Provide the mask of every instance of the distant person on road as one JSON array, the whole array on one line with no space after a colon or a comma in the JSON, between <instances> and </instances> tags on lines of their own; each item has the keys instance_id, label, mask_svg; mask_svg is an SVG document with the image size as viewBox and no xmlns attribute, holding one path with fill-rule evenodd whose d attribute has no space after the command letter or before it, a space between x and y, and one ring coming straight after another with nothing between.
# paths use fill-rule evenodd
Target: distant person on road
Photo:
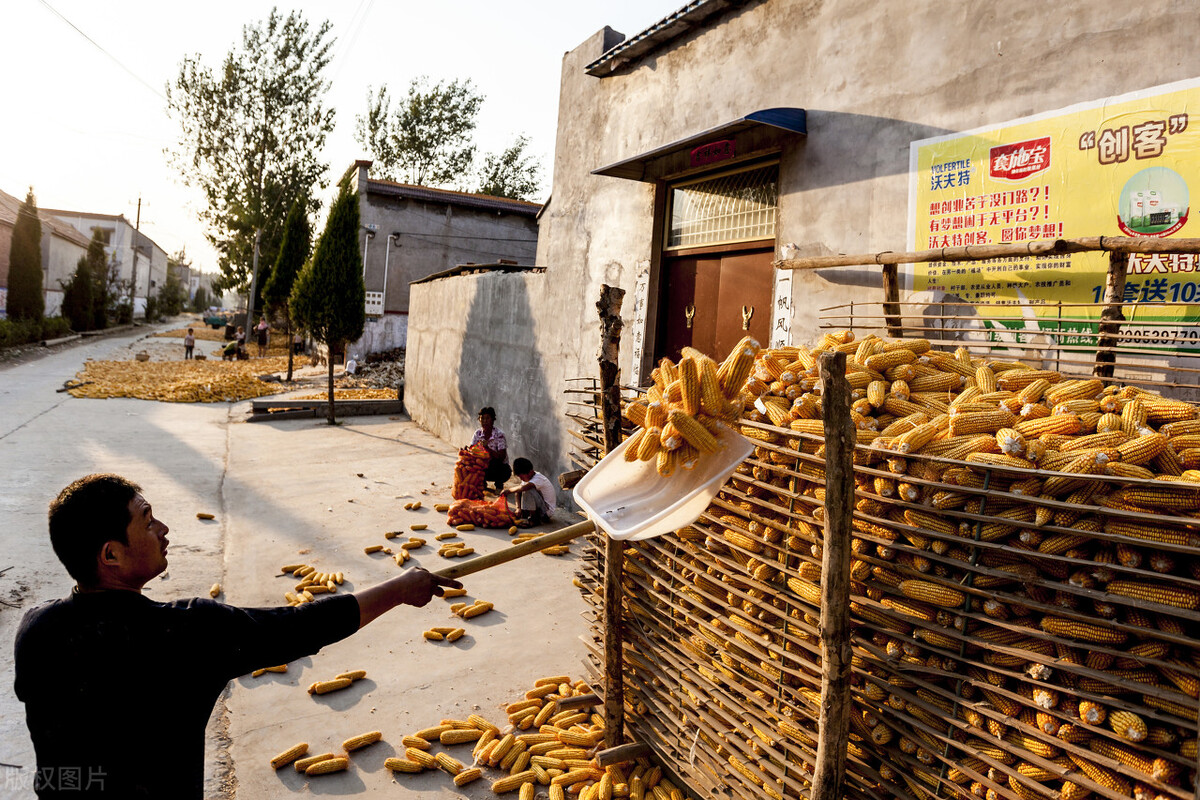
<instances>
[{"instance_id":1,"label":"distant person on road","mask_svg":"<svg viewBox=\"0 0 1200 800\"><path fill-rule=\"evenodd\" d=\"M522 457L514 460L512 466L513 472L522 482L521 486L501 491L501 496L514 496L517 507L516 524L522 527L549 523L556 508L556 492L552 483L545 475L534 471L531 461Z\"/></svg>"},{"instance_id":2,"label":"distant person on road","mask_svg":"<svg viewBox=\"0 0 1200 800\"><path fill-rule=\"evenodd\" d=\"M508 463L506 438L502 431L494 427L496 416L494 408L489 406L481 409L478 416L480 427L475 433L470 445L482 444L489 452L490 458L485 475L485 482L494 482L496 493L502 491L504 482L512 475L512 470Z\"/></svg>"},{"instance_id":3,"label":"distant person on road","mask_svg":"<svg viewBox=\"0 0 1200 800\"><path fill-rule=\"evenodd\" d=\"M261 358L266 357L269 338L269 325L265 314L254 329L256 334L257 357Z\"/></svg>"},{"instance_id":4,"label":"distant person on road","mask_svg":"<svg viewBox=\"0 0 1200 800\"><path fill-rule=\"evenodd\" d=\"M28 610L17 631L15 651L15 694L23 702L37 760L34 788L40 798L106 797L199 800L203 795L205 728L214 704L229 680L258 668L295 661L349 636L397 605L424 606L444 588L462 585L416 567L366 590L333 596L294 607L240 608L201 597L160 603L141 594L144 586L167 568L168 527L156 517L138 485L116 475L100 474L83 477L65 488L49 506L49 533L54 552L77 583L69 596Z\"/></svg>"},{"instance_id":5,"label":"distant person on road","mask_svg":"<svg viewBox=\"0 0 1200 800\"><path fill-rule=\"evenodd\" d=\"M183 340L184 348L184 360L192 360L195 343L194 329L189 327Z\"/></svg>"}]
</instances>

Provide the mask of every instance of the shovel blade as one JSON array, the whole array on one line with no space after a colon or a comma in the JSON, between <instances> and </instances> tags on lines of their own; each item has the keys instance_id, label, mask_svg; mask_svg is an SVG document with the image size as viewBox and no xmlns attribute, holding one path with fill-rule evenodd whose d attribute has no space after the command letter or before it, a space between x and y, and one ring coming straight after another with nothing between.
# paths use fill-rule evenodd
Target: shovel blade
<instances>
[{"instance_id":1,"label":"shovel blade","mask_svg":"<svg viewBox=\"0 0 1200 800\"><path fill-rule=\"evenodd\" d=\"M687 526L696 521L740 463L752 453L754 445L747 439L729 428L723 428L717 438L720 446L716 452L702 455L693 470L677 469L669 478L658 475L655 460L626 462L623 455L630 441L625 441L588 472L575 487L572 496L593 523L614 539L635 541L655 537Z\"/></svg>"}]
</instances>

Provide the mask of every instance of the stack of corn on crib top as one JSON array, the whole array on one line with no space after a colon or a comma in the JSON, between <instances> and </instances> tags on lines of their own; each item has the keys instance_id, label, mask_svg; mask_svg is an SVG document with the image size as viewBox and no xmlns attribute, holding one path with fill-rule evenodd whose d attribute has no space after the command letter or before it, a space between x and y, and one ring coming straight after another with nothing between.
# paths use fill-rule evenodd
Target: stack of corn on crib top
<instances>
[{"instance_id":1,"label":"stack of corn on crib top","mask_svg":"<svg viewBox=\"0 0 1200 800\"><path fill-rule=\"evenodd\" d=\"M862 339L828 333L819 347L762 350L736 403L742 410L737 426L760 445L699 524L667 540L638 543L631 551L625 584L633 615L663 656L678 669L681 690L659 698L659 711L692 728L703 757L749 795L796 796L806 787L815 752L823 469L821 401L815 356L825 348L845 351L857 434L851 613L856 627L848 796L1059 798L1191 798L1195 780L1200 643L1200 416L1196 406L1096 380L1072 380L1022 364L975 359L966 351L934 352L927 341ZM652 701L663 685L662 670L635 647L626 650L636 694Z\"/></svg>"}]
</instances>

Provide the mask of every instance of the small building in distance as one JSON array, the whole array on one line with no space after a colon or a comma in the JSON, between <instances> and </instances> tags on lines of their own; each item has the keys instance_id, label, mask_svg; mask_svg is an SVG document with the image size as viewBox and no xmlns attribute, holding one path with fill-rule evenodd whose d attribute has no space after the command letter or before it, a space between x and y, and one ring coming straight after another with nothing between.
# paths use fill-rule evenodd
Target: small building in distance
<instances>
[{"instance_id":1,"label":"small building in distance","mask_svg":"<svg viewBox=\"0 0 1200 800\"><path fill-rule=\"evenodd\" d=\"M45 316L55 316L60 313L63 294L62 285L70 281L80 258L86 255L89 238L40 207L37 212L41 223L41 255ZM12 234L23 199L0 191L0 309L7 309L7 291Z\"/></svg>"},{"instance_id":2,"label":"small building in distance","mask_svg":"<svg viewBox=\"0 0 1200 800\"><path fill-rule=\"evenodd\" d=\"M407 346L410 282L466 264L509 264L532 265L537 251L538 217L542 204L487 195L424 187L370 178L371 161L359 160L351 168L348 177L359 196L364 278L367 300L367 322L363 337L346 351L359 356Z\"/></svg>"},{"instance_id":3,"label":"small building in distance","mask_svg":"<svg viewBox=\"0 0 1200 800\"><path fill-rule=\"evenodd\" d=\"M76 229L89 241L94 230L100 230L105 242L105 249L110 265L116 265L121 280L133 283L134 306L133 317L145 316L146 297L156 294L164 283L167 275L167 253L149 237L137 230L124 216L56 209L43 209L44 213L55 217Z\"/></svg>"}]
</instances>

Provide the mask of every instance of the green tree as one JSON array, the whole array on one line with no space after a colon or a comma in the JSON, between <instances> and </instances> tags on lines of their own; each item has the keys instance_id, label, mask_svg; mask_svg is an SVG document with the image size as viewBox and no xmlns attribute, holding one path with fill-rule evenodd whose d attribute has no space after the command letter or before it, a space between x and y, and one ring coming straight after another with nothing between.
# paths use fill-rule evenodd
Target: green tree
<instances>
[{"instance_id":1,"label":"green tree","mask_svg":"<svg viewBox=\"0 0 1200 800\"><path fill-rule=\"evenodd\" d=\"M26 198L20 207L12 233L9 257L7 316L16 321L30 320L38 324L43 319L44 309L41 252L41 225L32 188L30 188Z\"/></svg>"},{"instance_id":2,"label":"green tree","mask_svg":"<svg viewBox=\"0 0 1200 800\"><path fill-rule=\"evenodd\" d=\"M309 197L313 185L323 188L326 165L318 156L333 125L334 109L324 107L329 84L325 76L334 39L327 21L314 28L297 10L284 17L274 8L266 20L244 26L241 46L233 48L216 72L201 63L199 54L184 58L175 82L167 87L168 113L179 122L181 131L177 147L167 153L187 184L200 189L207 203L200 215L208 228L207 237L217 251L221 276L213 287L217 289L244 290L249 282L256 231L261 230L260 263L273 264L279 245L285 213L296 197Z\"/></svg>"},{"instance_id":3,"label":"green tree","mask_svg":"<svg viewBox=\"0 0 1200 800\"><path fill-rule=\"evenodd\" d=\"M61 313L69 322L72 329L79 332L93 329L95 308L94 295L95 281L90 269L88 258L86 254L78 260L76 269L70 281L64 284L59 281L64 293Z\"/></svg>"},{"instance_id":4,"label":"green tree","mask_svg":"<svg viewBox=\"0 0 1200 800\"><path fill-rule=\"evenodd\" d=\"M334 408L333 353L346 343L361 338L365 324L365 296L358 236L360 218L357 195L345 183L329 213L325 228L316 245L312 258L301 270L294 285L289 304L293 318L328 349L328 423L335 424Z\"/></svg>"},{"instance_id":5,"label":"green tree","mask_svg":"<svg viewBox=\"0 0 1200 800\"><path fill-rule=\"evenodd\" d=\"M301 200L293 203L286 220L278 256L263 289L263 295L267 310L282 314L285 321L285 337L288 344L288 362L287 381L291 381L293 376L294 350L292 346L293 324L288 302L299 274L308 258L311 248L311 232L305 211L306 203Z\"/></svg>"},{"instance_id":6,"label":"green tree","mask_svg":"<svg viewBox=\"0 0 1200 800\"><path fill-rule=\"evenodd\" d=\"M200 285L197 289L191 303L191 310L197 312L202 312L206 311L209 304L208 293L204 286Z\"/></svg>"},{"instance_id":7,"label":"green tree","mask_svg":"<svg viewBox=\"0 0 1200 800\"><path fill-rule=\"evenodd\" d=\"M93 284L91 295L92 299L92 321L88 329L100 330L107 327L107 318L110 286L109 269L103 235L99 229L95 229L85 257L88 265L88 272Z\"/></svg>"},{"instance_id":8,"label":"green tree","mask_svg":"<svg viewBox=\"0 0 1200 800\"><path fill-rule=\"evenodd\" d=\"M368 89L366 114L356 118L356 140L372 154L380 175L385 179L430 186L465 185L474 163L476 147L473 141L477 115L484 99L469 80L440 81L430 87L426 76L412 79L406 96L398 101L394 109L385 84L376 93Z\"/></svg>"},{"instance_id":9,"label":"green tree","mask_svg":"<svg viewBox=\"0 0 1200 800\"><path fill-rule=\"evenodd\" d=\"M486 155L480 171L480 181L478 191L483 194L522 200L531 200L540 189L540 176L541 166L534 156L528 152L529 138L521 134L510 147L498 153L490 153Z\"/></svg>"},{"instance_id":10,"label":"green tree","mask_svg":"<svg viewBox=\"0 0 1200 800\"><path fill-rule=\"evenodd\" d=\"M187 290L175 271L168 269L165 281L158 293L158 312L164 316L172 316L181 313L187 298Z\"/></svg>"}]
</instances>

